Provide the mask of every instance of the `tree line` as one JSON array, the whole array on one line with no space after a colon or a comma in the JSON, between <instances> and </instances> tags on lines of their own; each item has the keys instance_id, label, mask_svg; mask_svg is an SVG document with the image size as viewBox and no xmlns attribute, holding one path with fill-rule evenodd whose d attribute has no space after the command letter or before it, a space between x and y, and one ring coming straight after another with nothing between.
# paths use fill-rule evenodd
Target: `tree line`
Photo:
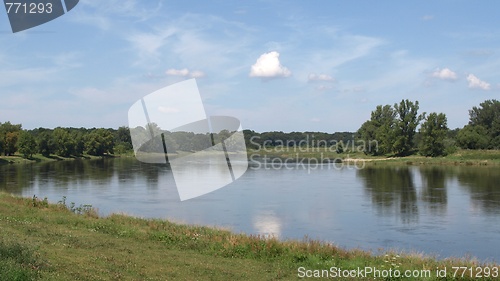
<instances>
[{"instance_id":1,"label":"tree line","mask_svg":"<svg viewBox=\"0 0 500 281\"><path fill-rule=\"evenodd\" d=\"M344 152L344 146L354 147L355 143L376 144L364 146L364 152L373 155L389 155L404 156L416 153L426 156L439 156L453 153L457 148L470 149L500 149L500 101L492 99L483 102L469 110L469 123L460 129L450 130L447 125L447 116L443 113L419 113L419 101L404 100L393 105L379 105L371 113L371 118L362 124L356 132L337 132L333 133L317 132L288 132L276 131L259 133L252 130L243 130L247 148L258 149L267 146L297 146L320 147L335 144L339 153ZM0 152L7 156L12 155L18 152L28 159L37 153L47 157L54 155L65 157L88 155L102 156L108 154L131 152L133 147L129 128L123 125L117 129L93 128L66 128L58 127L54 129L40 128L29 130L22 129L22 124L0 123ZM163 139L167 146L176 151L196 151L208 148L212 143L228 139L234 133L223 130L217 134L195 134L191 132L164 132ZM149 138L144 127L133 128L134 135ZM160 145L152 142L145 146ZM152 151L162 151L157 148Z\"/></svg>"},{"instance_id":2,"label":"tree line","mask_svg":"<svg viewBox=\"0 0 500 281\"><path fill-rule=\"evenodd\" d=\"M469 123L461 129L450 130L447 125L447 118L445 114L433 112L428 115L424 112L419 114L419 103L405 100L393 105L379 105L372 111L370 120L364 122L357 132L357 139L367 141L377 142L377 146L372 146L365 153L373 155L385 155L390 154L398 156L404 156L416 153L426 156L443 156L454 152L457 148L470 149L500 149L500 101L492 99L482 102L478 107L474 106L469 112Z\"/></svg>"},{"instance_id":3,"label":"tree line","mask_svg":"<svg viewBox=\"0 0 500 281\"><path fill-rule=\"evenodd\" d=\"M295 132L285 133L281 131L276 131L259 133L252 130L244 130L245 140L247 148L256 149L268 146L275 147L305 146L315 148L335 145L337 153L341 153L356 146L356 151L362 151L367 154L374 155L384 155L405 156L418 153L424 156L443 156L455 152L458 148L467 149L500 149L500 102L494 99L485 101L469 110L469 123L462 128L448 129L447 118L444 113L419 113L419 101L403 100L393 105L379 105L371 113L371 118L362 124L356 132L338 132L334 133L314 132Z\"/></svg>"},{"instance_id":4,"label":"tree line","mask_svg":"<svg viewBox=\"0 0 500 281\"><path fill-rule=\"evenodd\" d=\"M10 122L0 123L0 152L7 156L11 156L18 152L26 158L30 158L35 154L40 154L46 157L53 155L64 157L81 156L85 154L97 156L102 156L106 154L120 153L130 150L132 146L129 129L126 127L121 127L117 129L91 128L66 128L58 127L54 129L40 128L29 130L23 130L21 124L13 124Z\"/></svg>"}]
</instances>

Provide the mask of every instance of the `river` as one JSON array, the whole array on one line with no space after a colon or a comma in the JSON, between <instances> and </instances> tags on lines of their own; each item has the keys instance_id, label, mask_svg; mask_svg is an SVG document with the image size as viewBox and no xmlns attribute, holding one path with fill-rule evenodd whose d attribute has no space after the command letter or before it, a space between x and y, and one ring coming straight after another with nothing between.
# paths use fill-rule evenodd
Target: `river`
<instances>
[{"instance_id":1,"label":"river","mask_svg":"<svg viewBox=\"0 0 500 281\"><path fill-rule=\"evenodd\" d=\"M380 248L422 253L440 258L472 256L484 261L500 261L500 198L500 171L498 167L479 166L422 166L368 165L362 168L340 164L317 165L313 166L292 164L278 167L269 165L251 166L243 176L229 185L206 195L185 201L180 201L171 171L166 166L141 163L133 158L64 161L19 165L0 165L0 190L27 197L35 195L40 198L47 197L50 202L57 202L66 197L66 203L89 204L98 209L100 214L120 213L149 218L163 218L183 223L222 227L238 232L278 237L282 239L302 239L306 237L331 242L342 247L367 249L377 253Z\"/></svg>"}]
</instances>

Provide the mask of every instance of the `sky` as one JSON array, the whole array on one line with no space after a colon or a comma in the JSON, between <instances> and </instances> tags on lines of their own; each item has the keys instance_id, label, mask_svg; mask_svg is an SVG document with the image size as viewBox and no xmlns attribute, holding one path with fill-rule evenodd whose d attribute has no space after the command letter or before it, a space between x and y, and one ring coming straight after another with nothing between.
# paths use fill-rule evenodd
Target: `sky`
<instances>
[{"instance_id":1,"label":"sky","mask_svg":"<svg viewBox=\"0 0 500 281\"><path fill-rule=\"evenodd\" d=\"M28 30L12 33L6 13L0 11L0 122L21 123L25 129L64 127L96 127L115 128L128 125L128 110L138 99L159 89L195 77L208 115L228 115L240 119L243 128L258 131L319 131L323 132L356 131L378 105L393 104L405 99L420 102L420 112L442 112L447 114L449 128L463 127L469 121L468 110L488 99L499 99L500 89L500 2L491 1L203 1L80 0L77 6L59 18Z\"/></svg>"}]
</instances>

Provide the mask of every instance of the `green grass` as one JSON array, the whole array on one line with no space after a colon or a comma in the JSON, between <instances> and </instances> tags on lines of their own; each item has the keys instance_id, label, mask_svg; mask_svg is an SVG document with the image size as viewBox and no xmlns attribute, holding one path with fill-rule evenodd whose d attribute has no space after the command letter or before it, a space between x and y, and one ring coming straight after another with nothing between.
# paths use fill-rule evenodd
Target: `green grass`
<instances>
[{"instance_id":1,"label":"green grass","mask_svg":"<svg viewBox=\"0 0 500 281\"><path fill-rule=\"evenodd\" d=\"M327 160L339 162L344 161L352 161L355 159L364 159L366 164L382 165L393 164L418 165L426 164L443 165L500 165L500 150L459 150L452 154L442 157L425 157L417 154L404 157L396 157L392 155L375 156L367 155L361 152L356 152L348 151L339 154L333 150L335 149L320 147L321 148L311 147L306 148L283 147L279 148L267 148L258 150L248 149L247 154L251 160L257 160L261 157L273 158L290 159L289 162L299 161L303 159ZM25 159L21 155L7 156L0 156L0 164L18 164L40 162L81 159L91 159L100 158L96 156L84 155L80 157L62 157L53 155L46 157L40 154L35 154L31 159ZM114 157L134 157L133 152L129 151L128 152ZM171 157L171 159L184 155L186 152L179 152ZM165 157L159 154L158 157Z\"/></svg>"},{"instance_id":2,"label":"green grass","mask_svg":"<svg viewBox=\"0 0 500 281\"><path fill-rule=\"evenodd\" d=\"M439 279L433 277L420 280L453 280L451 266L498 266L491 264L482 264L474 260L456 259L438 260L418 254L404 254L393 252L380 252L376 255L362 250L346 250L327 243L306 239L302 241L280 241L276 239L233 233L226 230L207 227L182 225L162 220L137 218L121 215L100 217L90 208L71 210L61 202L57 204L50 204L35 197L27 199L0 193L0 280L294 280L298 279L298 268L327 270L332 267L351 269L368 266L383 269L415 270L430 269L433 273L438 268L447 268L448 277ZM400 280L387 278L377 278L381 280Z\"/></svg>"},{"instance_id":3,"label":"green grass","mask_svg":"<svg viewBox=\"0 0 500 281\"><path fill-rule=\"evenodd\" d=\"M35 154L29 158L25 158L19 154L15 154L11 156L0 156L0 164L26 164L39 162L60 161L64 160L87 159L93 159L100 158L100 156L84 155L76 157L75 156L67 157L58 156L56 155L44 156L40 154ZM106 157L116 157L111 155Z\"/></svg>"},{"instance_id":4,"label":"green grass","mask_svg":"<svg viewBox=\"0 0 500 281\"><path fill-rule=\"evenodd\" d=\"M472 165L477 166L496 165L500 165L500 150L459 150L454 153L443 157L426 157L418 155L414 155L403 157L374 157L373 163L378 165L383 164L397 164L420 165ZM364 158L360 154L355 157Z\"/></svg>"},{"instance_id":5,"label":"green grass","mask_svg":"<svg viewBox=\"0 0 500 281\"><path fill-rule=\"evenodd\" d=\"M320 148L311 147L307 148L285 148L278 149L271 148L256 150L249 149L247 152L250 158L253 154L255 161L259 157L266 157L271 159L276 158L286 159L289 158L293 160L299 159L315 159L320 161L324 159L336 160L337 162L344 161L353 161L357 159L363 159L365 164L380 165L394 164L417 165L424 165L428 164L439 165L500 165L500 150L458 150L454 153L443 157L426 157L416 154L404 157L396 157L392 155L373 156L364 154L363 152L354 152L348 151L339 154L331 149L322 147Z\"/></svg>"},{"instance_id":6,"label":"green grass","mask_svg":"<svg viewBox=\"0 0 500 281\"><path fill-rule=\"evenodd\" d=\"M40 276L40 267L43 263L32 249L18 242L12 241L7 242L3 240L0 240L0 280L37 280Z\"/></svg>"}]
</instances>

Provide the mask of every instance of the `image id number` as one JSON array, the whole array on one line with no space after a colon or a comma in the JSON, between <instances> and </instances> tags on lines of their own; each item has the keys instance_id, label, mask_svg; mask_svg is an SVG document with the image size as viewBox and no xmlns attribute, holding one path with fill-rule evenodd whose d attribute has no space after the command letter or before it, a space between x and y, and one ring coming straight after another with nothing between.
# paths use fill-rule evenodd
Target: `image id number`
<instances>
[{"instance_id":1,"label":"image id number","mask_svg":"<svg viewBox=\"0 0 500 281\"><path fill-rule=\"evenodd\" d=\"M7 13L13 13L38 14L45 13L49 14L52 13L53 8L52 3L22 3L9 2L5 3L7 7Z\"/></svg>"}]
</instances>

